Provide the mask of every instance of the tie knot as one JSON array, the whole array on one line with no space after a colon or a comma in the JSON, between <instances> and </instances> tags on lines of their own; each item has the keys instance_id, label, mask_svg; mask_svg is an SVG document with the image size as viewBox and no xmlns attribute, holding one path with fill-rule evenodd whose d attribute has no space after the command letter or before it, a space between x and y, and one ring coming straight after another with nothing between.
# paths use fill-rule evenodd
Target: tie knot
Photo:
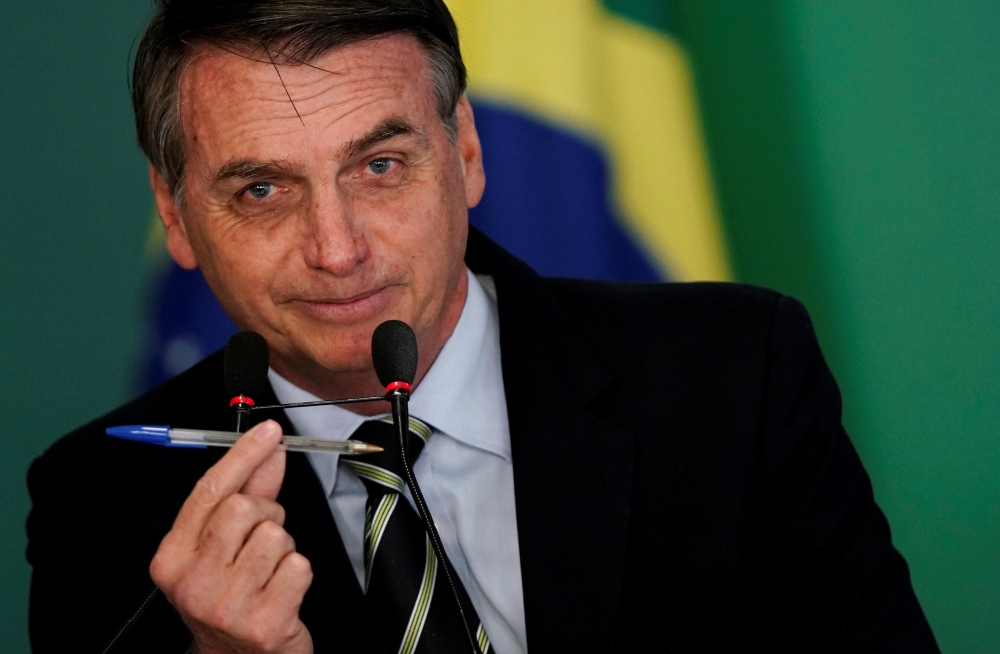
<instances>
[{"instance_id":1,"label":"tie knot","mask_svg":"<svg viewBox=\"0 0 1000 654\"><path fill-rule=\"evenodd\" d=\"M405 485L403 481L404 473L402 459L399 452L397 435L391 418L366 421L354 432L350 438L382 447L384 451L379 453L356 456L340 459L353 471L360 476L371 493L370 483L375 483L392 489L401 493ZM407 449L411 465L417 460L431 434L430 426L410 416Z\"/></svg>"}]
</instances>

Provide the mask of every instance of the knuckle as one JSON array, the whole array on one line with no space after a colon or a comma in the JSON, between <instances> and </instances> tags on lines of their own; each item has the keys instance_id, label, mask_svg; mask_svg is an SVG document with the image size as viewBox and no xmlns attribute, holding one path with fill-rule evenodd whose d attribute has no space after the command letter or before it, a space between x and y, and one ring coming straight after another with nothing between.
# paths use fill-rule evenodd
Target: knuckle
<instances>
[{"instance_id":1,"label":"knuckle","mask_svg":"<svg viewBox=\"0 0 1000 654\"><path fill-rule=\"evenodd\" d=\"M192 497L197 501L205 505L209 505L214 504L221 492L222 482L218 475L214 470L210 469L200 478L196 484L195 489L192 493Z\"/></svg>"},{"instance_id":2,"label":"knuckle","mask_svg":"<svg viewBox=\"0 0 1000 654\"><path fill-rule=\"evenodd\" d=\"M281 526L270 520L266 520L258 525L256 530L257 538L259 538L266 549L273 551L277 550L281 551L294 552L295 548L295 544L294 540Z\"/></svg>"},{"instance_id":3,"label":"knuckle","mask_svg":"<svg viewBox=\"0 0 1000 654\"><path fill-rule=\"evenodd\" d=\"M157 586L161 588L170 587L175 581L178 572L179 564L175 550L167 543L165 539L151 561L149 567L149 573L151 578Z\"/></svg>"},{"instance_id":4,"label":"knuckle","mask_svg":"<svg viewBox=\"0 0 1000 654\"><path fill-rule=\"evenodd\" d=\"M284 531L282 527L279 526L274 522L270 520L263 520L257 527L260 534L265 537L271 539L279 538Z\"/></svg>"},{"instance_id":5,"label":"knuckle","mask_svg":"<svg viewBox=\"0 0 1000 654\"><path fill-rule=\"evenodd\" d=\"M227 512L237 518L248 518L256 513L256 506L252 499L245 495L237 493L228 497L223 503Z\"/></svg>"},{"instance_id":6,"label":"knuckle","mask_svg":"<svg viewBox=\"0 0 1000 654\"><path fill-rule=\"evenodd\" d=\"M157 553L151 562L149 568L149 573L151 578L157 586L162 587L167 585L170 576L169 573L170 567L161 554Z\"/></svg>"},{"instance_id":7,"label":"knuckle","mask_svg":"<svg viewBox=\"0 0 1000 654\"><path fill-rule=\"evenodd\" d=\"M285 520L286 514L284 507L280 504L276 502L272 502L275 508L275 521L279 526L283 526Z\"/></svg>"},{"instance_id":8,"label":"knuckle","mask_svg":"<svg viewBox=\"0 0 1000 654\"><path fill-rule=\"evenodd\" d=\"M293 552L287 556L287 563L294 575L305 578L306 577L311 578L313 573L309 559L297 552Z\"/></svg>"}]
</instances>

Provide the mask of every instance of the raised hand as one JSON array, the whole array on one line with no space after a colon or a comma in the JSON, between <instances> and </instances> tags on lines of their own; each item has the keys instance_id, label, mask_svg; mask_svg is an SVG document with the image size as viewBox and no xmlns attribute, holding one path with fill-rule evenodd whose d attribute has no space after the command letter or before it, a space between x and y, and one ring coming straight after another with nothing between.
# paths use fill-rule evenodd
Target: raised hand
<instances>
[{"instance_id":1,"label":"raised hand","mask_svg":"<svg viewBox=\"0 0 1000 654\"><path fill-rule=\"evenodd\" d=\"M275 500L282 483L285 466L285 450L277 448L282 436L280 425L269 420L249 430L229 452L200 479L180 511L170 532L165 536L149 568L153 580L172 603L194 635L196 650L201 654L240 652L295 654L313 652L311 636L297 613L313 577L309 561L295 550L294 540L283 528L284 510Z\"/></svg>"}]
</instances>

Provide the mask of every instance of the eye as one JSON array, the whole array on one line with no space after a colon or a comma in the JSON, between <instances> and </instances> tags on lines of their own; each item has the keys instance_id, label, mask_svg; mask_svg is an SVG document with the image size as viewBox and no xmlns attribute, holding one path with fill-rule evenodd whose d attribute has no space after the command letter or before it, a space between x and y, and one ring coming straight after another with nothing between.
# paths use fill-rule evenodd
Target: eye
<instances>
[{"instance_id":1,"label":"eye","mask_svg":"<svg viewBox=\"0 0 1000 654\"><path fill-rule=\"evenodd\" d=\"M245 191L247 193L256 200L262 200L272 195L275 190L274 185L269 182L256 182L248 187Z\"/></svg>"},{"instance_id":2,"label":"eye","mask_svg":"<svg viewBox=\"0 0 1000 654\"><path fill-rule=\"evenodd\" d=\"M378 158L371 161L368 165L369 170L377 175L382 175L386 173L390 170L392 164L392 160L387 158Z\"/></svg>"}]
</instances>

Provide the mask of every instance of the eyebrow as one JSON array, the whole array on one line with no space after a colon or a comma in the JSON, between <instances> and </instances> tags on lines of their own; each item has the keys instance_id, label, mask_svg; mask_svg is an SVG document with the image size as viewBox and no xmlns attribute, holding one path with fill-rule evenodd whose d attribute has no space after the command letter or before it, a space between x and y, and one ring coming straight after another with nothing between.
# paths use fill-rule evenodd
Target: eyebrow
<instances>
[{"instance_id":1,"label":"eyebrow","mask_svg":"<svg viewBox=\"0 0 1000 654\"><path fill-rule=\"evenodd\" d=\"M354 157L375 145L401 135L416 134L423 136L422 132L405 120L400 118L388 118L364 135L347 143L341 148L340 155L342 159L348 159Z\"/></svg>"},{"instance_id":2,"label":"eyebrow","mask_svg":"<svg viewBox=\"0 0 1000 654\"><path fill-rule=\"evenodd\" d=\"M295 167L288 162L274 160L267 162L250 159L242 159L229 162L220 167L215 176L216 183L235 179L251 179L265 177L284 176L294 171Z\"/></svg>"}]
</instances>

